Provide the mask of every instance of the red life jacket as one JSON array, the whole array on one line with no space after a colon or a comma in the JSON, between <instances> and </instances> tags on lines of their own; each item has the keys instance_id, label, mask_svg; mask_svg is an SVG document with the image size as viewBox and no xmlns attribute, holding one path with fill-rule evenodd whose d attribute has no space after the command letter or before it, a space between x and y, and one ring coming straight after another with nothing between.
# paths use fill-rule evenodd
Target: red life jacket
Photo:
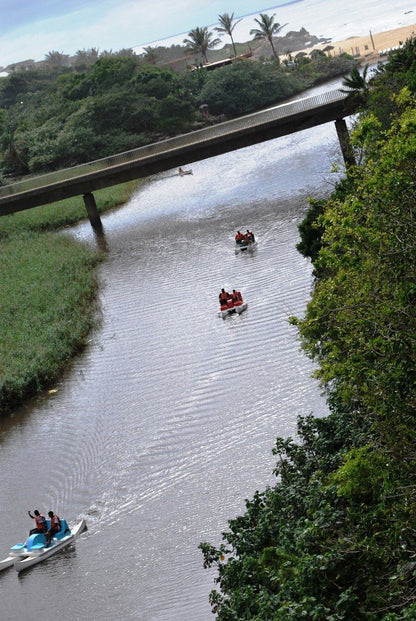
<instances>
[{"instance_id":1,"label":"red life jacket","mask_svg":"<svg viewBox=\"0 0 416 621\"><path fill-rule=\"evenodd\" d=\"M46 518L41 513L39 516L35 516L35 520L36 526L38 529L42 530L45 528L46 522Z\"/></svg>"},{"instance_id":2,"label":"red life jacket","mask_svg":"<svg viewBox=\"0 0 416 621\"><path fill-rule=\"evenodd\" d=\"M60 518L56 515L54 515L51 519L51 529L57 527L59 531L61 527Z\"/></svg>"},{"instance_id":3,"label":"red life jacket","mask_svg":"<svg viewBox=\"0 0 416 621\"><path fill-rule=\"evenodd\" d=\"M228 293L224 291L219 294L220 303L222 301L227 301L229 296L229 294Z\"/></svg>"}]
</instances>

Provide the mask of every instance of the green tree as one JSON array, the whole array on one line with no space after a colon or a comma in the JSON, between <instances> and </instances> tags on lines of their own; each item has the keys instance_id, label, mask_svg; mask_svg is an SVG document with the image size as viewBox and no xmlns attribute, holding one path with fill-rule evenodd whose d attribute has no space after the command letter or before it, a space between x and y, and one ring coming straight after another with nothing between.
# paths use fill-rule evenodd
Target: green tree
<instances>
[{"instance_id":1,"label":"green tree","mask_svg":"<svg viewBox=\"0 0 416 621\"><path fill-rule=\"evenodd\" d=\"M274 21L275 13L271 16L261 13L259 19L255 18L255 22L258 24L258 28L250 29L250 35L253 36L254 40L261 40L266 39L270 43L275 59L278 60L278 55L275 48L274 44L273 39L287 24L281 25Z\"/></svg>"},{"instance_id":2,"label":"green tree","mask_svg":"<svg viewBox=\"0 0 416 621\"><path fill-rule=\"evenodd\" d=\"M20 124L11 123L4 110L0 110L0 151L3 171L8 174L17 175L27 174L28 168L26 158L26 142L24 138L24 132L25 124L23 120Z\"/></svg>"},{"instance_id":3,"label":"green tree","mask_svg":"<svg viewBox=\"0 0 416 621\"><path fill-rule=\"evenodd\" d=\"M207 55L207 51L215 47L220 43L220 38L213 39L213 34L209 31L207 27L197 27L188 32L188 38L184 39L183 43L187 46L188 50L194 53L200 53L203 59L206 63L208 62Z\"/></svg>"},{"instance_id":4,"label":"green tree","mask_svg":"<svg viewBox=\"0 0 416 621\"><path fill-rule=\"evenodd\" d=\"M235 43L233 37L233 32L236 26L240 23L241 19L235 21L233 12L230 16L227 12L223 14L218 16L219 26L214 29L220 33L225 33L229 35L233 48L235 57L237 55Z\"/></svg>"},{"instance_id":5,"label":"green tree","mask_svg":"<svg viewBox=\"0 0 416 621\"><path fill-rule=\"evenodd\" d=\"M109 56L101 56L98 61L93 66L89 75L89 79L94 85L96 93L107 90L116 88L132 78L137 70L139 65L138 59L130 57Z\"/></svg>"}]
</instances>

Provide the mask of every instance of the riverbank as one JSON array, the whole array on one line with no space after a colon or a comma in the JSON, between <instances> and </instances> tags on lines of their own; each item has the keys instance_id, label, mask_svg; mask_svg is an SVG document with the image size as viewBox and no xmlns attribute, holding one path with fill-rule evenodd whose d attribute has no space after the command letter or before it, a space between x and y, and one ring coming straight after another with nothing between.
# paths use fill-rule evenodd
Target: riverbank
<instances>
[{"instance_id":1,"label":"riverbank","mask_svg":"<svg viewBox=\"0 0 416 621\"><path fill-rule=\"evenodd\" d=\"M56 235L57 231L86 219L86 213L81 196L3 217L0 220L0 289L2 293L0 308L0 414L20 405L24 400L50 386L60 375L74 355L84 347L88 335L96 320L96 265L106 257L100 248L91 249L67 234ZM128 182L95 193L99 212L104 213L129 200L139 182Z\"/></svg>"}]
</instances>

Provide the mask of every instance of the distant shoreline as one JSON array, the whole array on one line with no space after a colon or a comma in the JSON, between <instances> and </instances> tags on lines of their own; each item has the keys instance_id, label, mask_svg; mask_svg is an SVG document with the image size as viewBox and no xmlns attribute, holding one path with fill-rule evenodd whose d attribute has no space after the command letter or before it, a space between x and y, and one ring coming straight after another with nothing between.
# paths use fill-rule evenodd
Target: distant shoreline
<instances>
[{"instance_id":1,"label":"distant shoreline","mask_svg":"<svg viewBox=\"0 0 416 621\"><path fill-rule=\"evenodd\" d=\"M330 42L333 47L332 51L336 56L344 52L359 58L364 62L374 62L381 56L385 55L388 51L416 35L416 24L406 26L382 32L372 32L364 36L352 36L340 41ZM317 44L312 49L322 49L328 46L326 44ZM311 48L303 50L309 55Z\"/></svg>"}]
</instances>

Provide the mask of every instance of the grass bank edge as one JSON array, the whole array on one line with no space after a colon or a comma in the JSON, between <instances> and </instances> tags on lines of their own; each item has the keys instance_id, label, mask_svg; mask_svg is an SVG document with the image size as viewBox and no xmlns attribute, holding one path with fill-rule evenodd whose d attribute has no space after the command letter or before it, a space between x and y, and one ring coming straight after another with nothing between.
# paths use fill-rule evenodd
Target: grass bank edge
<instances>
[{"instance_id":1,"label":"grass bank edge","mask_svg":"<svg viewBox=\"0 0 416 621\"><path fill-rule=\"evenodd\" d=\"M57 235L56 232L87 218L82 196L67 200L0 218L0 414L8 412L56 382L75 355L84 348L92 328L97 325L98 317L96 266L106 257L98 248L94 250L70 235ZM127 202L140 183L130 182L109 188L95 193L98 210L103 213Z\"/></svg>"}]
</instances>

